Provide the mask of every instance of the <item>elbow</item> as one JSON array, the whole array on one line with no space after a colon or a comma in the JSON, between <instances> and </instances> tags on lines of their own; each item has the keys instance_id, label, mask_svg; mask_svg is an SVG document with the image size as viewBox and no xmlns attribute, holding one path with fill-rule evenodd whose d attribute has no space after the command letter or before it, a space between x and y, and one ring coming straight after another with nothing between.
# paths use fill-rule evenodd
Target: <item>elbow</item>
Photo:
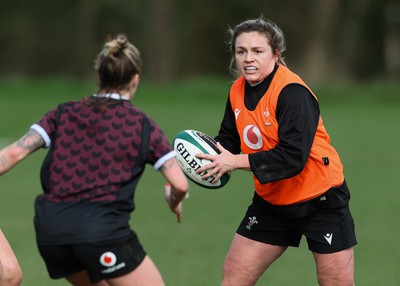
<instances>
[{"instance_id":1,"label":"elbow","mask_svg":"<svg viewBox=\"0 0 400 286\"><path fill-rule=\"evenodd\" d=\"M17 163L23 159L29 154L27 150L20 147L18 147L16 143L13 144L8 146L5 150L5 155L10 163L14 164Z\"/></svg>"},{"instance_id":2,"label":"elbow","mask_svg":"<svg viewBox=\"0 0 400 286\"><path fill-rule=\"evenodd\" d=\"M301 173L304 169L307 163L308 159L308 155L302 152L298 152L289 155L285 157L286 166L281 170L282 174L283 174L284 178L290 178L295 176Z\"/></svg>"},{"instance_id":3,"label":"elbow","mask_svg":"<svg viewBox=\"0 0 400 286\"><path fill-rule=\"evenodd\" d=\"M292 177L297 175L301 173L305 167L305 163L302 163L298 162L300 163L293 165L290 169L289 167L290 172L289 177Z\"/></svg>"},{"instance_id":4,"label":"elbow","mask_svg":"<svg viewBox=\"0 0 400 286\"><path fill-rule=\"evenodd\" d=\"M284 179L293 177L299 174L304 170L306 163L306 161L304 160L300 160L300 159L296 161L293 161L293 163L287 166L285 169L281 170L282 178Z\"/></svg>"},{"instance_id":5,"label":"elbow","mask_svg":"<svg viewBox=\"0 0 400 286\"><path fill-rule=\"evenodd\" d=\"M0 169L0 174L2 174L6 172L16 165L18 162L24 158L22 151L21 153L21 148L16 147L15 144L12 144L4 149L4 150L0 151L1 164Z\"/></svg>"}]
</instances>

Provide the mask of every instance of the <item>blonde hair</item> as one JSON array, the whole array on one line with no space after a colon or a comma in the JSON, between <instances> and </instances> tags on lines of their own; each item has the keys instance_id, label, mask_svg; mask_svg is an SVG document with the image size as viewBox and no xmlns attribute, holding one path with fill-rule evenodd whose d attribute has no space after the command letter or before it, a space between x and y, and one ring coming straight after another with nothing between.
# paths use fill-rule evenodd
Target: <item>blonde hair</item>
<instances>
[{"instance_id":1,"label":"blonde hair","mask_svg":"<svg viewBox=\"0 0 400 286\"><path fill-rule=\"evenodd\" d=\"M284 60L283 53L286 49L286 43L284 35L281 29L273 22L271 20L260 17L261 18L247 20L237 25L233 28L228 28L228 32L230 36L230 40L228 41L229 49L230 47L231 57L229 67L232 74L236 77L240 75L236 68L235 59L235 45L236 39L239 35L243 33L254 32L254 31L262 33L266 36L274 54L278 57L278 63L287 66Z\"/></svg>"},{"instance_id":2,"label":"blonde hair","mask_svg":"<svg viewBox=\"0 0 400 286\"><path fill-rule=\"evenodd\" d=\"M140 74L142 62L139 50L132 44L128 40L124 34L118 34L115 38L111 38L105 43L103 48L96 58L95 63L95 69L98 75L100 89L109 92L117 92L123 90L129 89L129 84L135 74Z\"/></svg>"}]
</instances>

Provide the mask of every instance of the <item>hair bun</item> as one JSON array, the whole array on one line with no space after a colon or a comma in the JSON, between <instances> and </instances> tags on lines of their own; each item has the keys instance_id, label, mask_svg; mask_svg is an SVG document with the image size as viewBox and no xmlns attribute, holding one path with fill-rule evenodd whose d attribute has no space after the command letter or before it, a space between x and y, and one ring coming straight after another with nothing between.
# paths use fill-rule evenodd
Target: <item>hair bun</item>
<instances>
[{"instance_id":1,"label":"hair bun","mask_svg":"<svg viewBox=\"0 0 400 286\"><path fill-rule=\"evenodd\" d=\"M121 49L126 48L128 44L128 40L126 36L122 34L120 34L116 36L116 42L119 44L120 48Z\"/></svg>"},{"instance_id":2,"label":"hair bun","mask_svg":"<svg viewBox=\"0 0 400 286\"><path fill-rule=\"evenodd\" d=\"M125 34L121 33L113 37L108 36L102 50L100 51L95 60L95 69L98 74L100 83L99 83L101 90L110 91L124 91L130 89L130 83L133 76L141 73L141 64L142 64L139 50L130 42Z\"/></svg>"},{"instance_id":3,"label":"hair bun","mask_svg":"<svg viewBox=\"0 0 400 286\"><path fill-rule=\"evenodd\" d=\"M107 51L106 55L110 56L114 55L120 51L128 47L129 42L128 41L127 37L123 34L119 34L113 39L109 41L105 44L105 48Z\"/></svg>"}]
</instances>

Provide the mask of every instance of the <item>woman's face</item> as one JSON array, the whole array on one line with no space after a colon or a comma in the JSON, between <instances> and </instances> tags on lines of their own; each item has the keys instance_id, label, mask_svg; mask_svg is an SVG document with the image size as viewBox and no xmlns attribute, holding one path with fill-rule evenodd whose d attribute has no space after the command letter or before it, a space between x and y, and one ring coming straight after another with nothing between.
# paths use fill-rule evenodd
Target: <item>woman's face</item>
<instances>
[{"instance_id":1,"label":"woman's face","mask_svg":"<svg viewBox=\"0 0 400 286\"><path fill-rule=\"evenodd\" d=\"M251 32L245 32L237 36L235 43L235 58L236 66L238 70L250 84L257 84L267 77L273 70L278 58L273 52L268 40L265 34L255 31Z\"/></svg>"}]
</instances>

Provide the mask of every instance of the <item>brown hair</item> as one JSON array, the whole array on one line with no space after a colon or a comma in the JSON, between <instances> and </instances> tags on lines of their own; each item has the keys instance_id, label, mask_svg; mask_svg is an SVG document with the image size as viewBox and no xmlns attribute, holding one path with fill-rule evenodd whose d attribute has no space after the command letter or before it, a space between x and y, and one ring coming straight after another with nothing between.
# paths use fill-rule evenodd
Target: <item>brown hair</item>
<instances>
[{"instance_id":1,"label":"brown hair","mask_svg":"<svg viewBox=\"0 0 400 286\"><path fill-rule=\"evenodd\" d=\"M115 100L110 100L110 98L101 96L110 93L116 93L121 94L121 92L129 90L131 80L135 74L140 74L142 62L139 50L132 44L128 40L124 34L119 34L114 38L109 36L103 48L96 57L94 66L98 76L99 88L98 97L89 97L84 100L86 106L95 106L99 108L99 110L103 110L105 106L116 103Z\"/></svg>"},{"instance_id":2,"label":"brown hair","mask_svg":"<svg viewBox=\"0 0 400 286\"><path fill-rule=\"evenodd\" d=\"M256 31L265 34L271 47L274 54L278 56L278 63L287 66L282 55L286 48L286 43L284 35L281 29L273 22L271 20L260 17L261 18L247 20L237 25L232 29L228 27L228 32L230 36L230 40L228 42L231 54L231 58L229 67L231 71L234 76L240 75L236 69L235 60L235 42L237 37L241 34Z\"/></svg>"},{"instance_id":3,"label":"brown hair","mask_svg":"<svg viewBox=\"0 0 400 286\"><path fill-rule=\"evenodd\" d=\"M134 45L130 43L125 35L119 34L114 38L106 42L103 48L95 60L95 69L98 75L100 90L104 92L117 92L129 89L129 84L135 74L140 74L142 62L139 51Z\"/></svg>"}]
</instances>

